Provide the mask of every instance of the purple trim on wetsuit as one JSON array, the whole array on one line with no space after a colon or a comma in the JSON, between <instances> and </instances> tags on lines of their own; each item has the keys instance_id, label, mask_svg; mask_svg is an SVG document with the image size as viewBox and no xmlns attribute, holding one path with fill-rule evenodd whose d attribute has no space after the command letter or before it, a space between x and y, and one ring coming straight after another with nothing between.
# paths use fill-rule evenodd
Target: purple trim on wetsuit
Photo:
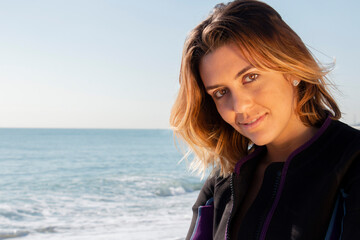
<instances>
[{"instance_id":1,"label":"purple trim on wetsuit","mask_svg":"<svg viewBox=\"0 0 360 240\"><path fill-rule=\"evenodd\" d=\"M290 163L293 158L298 154L310 146L314 142L323 134L330 124L332 120L331 121L330 115L329 115L321 127L313 137L307 142L298 148L293 152L290 155L286 161L283 168L281 176L280 184L274 201L272 207L269 212L266 219L261 232L260 239L260 240L264 240L268 229L270 224L271 219L274 213L280 198L284 185L287 172Z\"/></svg>"},{"instance_id":2,"label":"purple trim on wetsuit","mask_svg":"<svg viewBox=\"0 0 360 240\"><path fill-rule=\"evenodd\" d=\"M254 151L250 154L242 158L236 163L235 168L234 170L235 174L240 174L240 170L243 164L249 160L259 155L266 147L264 146L257 146ZM225 240L228 238L228 228L229 220L226 225L225 236ZM232 208L230 211L230 216L233 210L233 205Z\"/></svg>"},{"instance_id":3,"label":"purple trim on wetsuit","mask_svg":"<svg viewBox=\"0 0 360 240\"><path fill-rule=\"evenodd\" d=\"M240 169L243 164L249 160L255 157L261 153L266 147L264 146L259 146L261 147L256 147L256 149L250 154L244 157L237 162L235 166L235 173L238 174L240 173Z\"/></svg>"}]
</instances>

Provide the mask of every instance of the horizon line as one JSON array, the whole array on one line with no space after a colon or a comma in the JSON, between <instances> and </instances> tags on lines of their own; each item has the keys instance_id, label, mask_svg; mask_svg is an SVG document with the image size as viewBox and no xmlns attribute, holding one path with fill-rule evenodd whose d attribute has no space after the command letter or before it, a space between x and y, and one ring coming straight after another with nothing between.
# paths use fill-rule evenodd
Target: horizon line
<instances>
[{"instance_id":1,"label":"horizon line","mask_svg":"<svg viewBox=\"0 0 360 240\"><path fill-rule=\"evenodd\" d=\"M0 127L0 129L32 129L54 130L171 130L171 127L163 128L120 128L102 127Z\"/></svg>"}]
</instances>

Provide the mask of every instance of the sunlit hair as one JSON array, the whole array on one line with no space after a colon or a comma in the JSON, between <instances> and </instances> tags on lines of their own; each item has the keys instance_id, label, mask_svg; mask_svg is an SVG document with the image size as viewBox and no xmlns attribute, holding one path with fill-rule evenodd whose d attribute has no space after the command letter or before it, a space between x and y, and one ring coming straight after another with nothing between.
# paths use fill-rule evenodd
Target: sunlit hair
<instances>
[{"instance_id":1,"label":"sunlit hair","mask_svg":"<svg viewBox=\"0 0 360 240\"><path fill-rule=\"evenodd\" d=\"M206 92L199 73L199 63L205 55L226 44L236 44L249 63L260 70L270 70L283 73L285 77L290 76L301 81L297 88L297 104L296 111L303 123L307 126L320 126L330 111L334 119L340 119L341 113L336 103L326 88L328 84L326 79L327 69L319 65L297 34L286 24L275 10L266 4L258 1L239 1L216 5L210 16L191 31L184 45L180 74L180 87L178 95L172 109L170 121L176 136L185 141L195 155L191 168L203 173L209 167L220 170L220 174L226 176L232 172L237 161L249 153L251 141L243 136L221 118L212 99Z\"/></svg>"}]
</instances>

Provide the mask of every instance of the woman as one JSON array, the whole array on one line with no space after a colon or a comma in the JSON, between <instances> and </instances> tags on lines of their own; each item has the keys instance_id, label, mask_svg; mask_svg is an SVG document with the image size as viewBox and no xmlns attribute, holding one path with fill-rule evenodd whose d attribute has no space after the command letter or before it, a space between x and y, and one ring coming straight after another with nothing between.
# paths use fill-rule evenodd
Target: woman
<instances>
[{"instance_id":1,"label":"woman","mask_svg":"<svg viewBox=\"0 0 360 240\"><path fill-rule=\"evenodd\" d=\"M195 155L191 166L203 173L209 167L213 167L214 171L205 183L193 208L193 219L186 239L356 239L360 239L360 132L338 121L341 116L340 110L326 88L328 71L318 64L297 34L284 22L276 11L266 4L256 1L235 1L228 4L217 5L212 13L190 33L184 47L180 78L180 90L173 108L170 121L176 135L185 140Z\"/></svg>"}]
</instances>

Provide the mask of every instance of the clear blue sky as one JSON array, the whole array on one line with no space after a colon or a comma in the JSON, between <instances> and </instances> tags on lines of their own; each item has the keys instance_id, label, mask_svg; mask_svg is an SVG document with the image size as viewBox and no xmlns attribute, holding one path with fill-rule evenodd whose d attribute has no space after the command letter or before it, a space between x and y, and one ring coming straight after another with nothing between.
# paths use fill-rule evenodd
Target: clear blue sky
<instances>
[{"instance_id":1,"label":"clear blue sky","mask_svg":"<svg viewBox=\"0 0 360 240\"><path fill-rule=\"evenodd\" d=\"M220 1L204 0L158 0L154 1L76 0L2 0L0 7L0 127L110 128L167 128L171 106L175 98L178 87L178 75L183 44L187 33L207 16L212 7ZM360 1L291 0L270 0L265 2L273 6L308 45L315 49L314 53L323 61L330 62L336 56L336 66L331 76L341 93L335 95L344 113L344 121L352 124L355 120L360 122L360 102L359 59L360 26Z\"/></svg>"}]
</instances>

